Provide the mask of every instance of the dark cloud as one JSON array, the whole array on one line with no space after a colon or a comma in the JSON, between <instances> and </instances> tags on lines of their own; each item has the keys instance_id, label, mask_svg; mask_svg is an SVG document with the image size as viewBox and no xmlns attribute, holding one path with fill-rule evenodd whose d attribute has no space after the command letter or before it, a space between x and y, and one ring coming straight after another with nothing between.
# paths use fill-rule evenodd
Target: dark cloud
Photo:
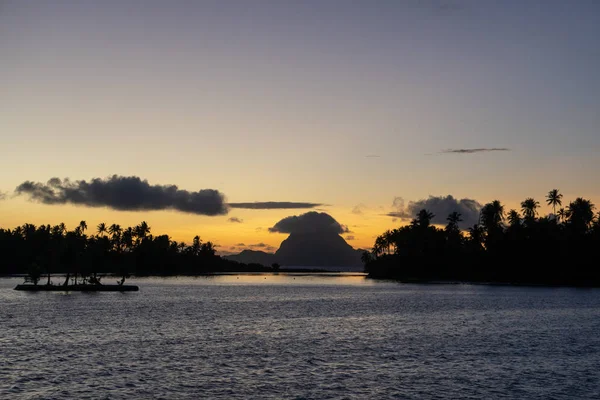
<instances>
[{"instance_id":1,"label":"dark cloud","mask_svg":"<svg viewBox=\"0 0 600 400\"><path fill-rule=\"evenodd\" d=\"M188 213L204 215L222 215L227 213L228 209L223 194L213 189L204 189L194 192L179 189L176 185L151 185L147 181L135 176L122 176L114 175L107 178L94 178L88 182L84 180L72 181L68 179L51 178L46 184L42 183L27 181L19 185L14 191L19 195L27 195L32 200L47 204L73 204L94 207L107 207L119 210L139 211L144 210L161 210L170 209Z\"/></svg>"},{"instance_id":2,"label":"dark cloud","mask_svg":"<svg viewBox=\"0 0 600 400\"><path fill-rule=\"evenodd\" d=\"M272 251L276 248L272 246L261 242L262 243L253 244L249 244L247 247L254 249L256 248L268 251Z\"/></svg>"},{"instance_id":3,"label":"dark cloud","mask_svg":"<svg viewBox=\"0 0 600 400\"><path fill-rule=\"evenodd\" d=\"M245 243L238 243L234 246L242 246L242 247L247 245L243 244Z\"/></svg>"},{"instance_id":4,"label":"dark cloud","mask_svg":"<svg viewBox=\"0 0 600 400\"><path fill-rule=\"evenodd\" d=\"M2 200L6 199L7 196L6 193L5 193L1 191L0 192L0 200Z\"/></svg>"},{"instance_id":5,"label":"dark cloud","mask_svg":"<svg viewBox=\"0 0 600 400\"><path fill-rule=\"evenodd\" d=\"M233 203L228 203L229 207L233 208L252 209L300 209L313 208L323 205L319 203L299 202L281 202L269 201L267 202L255 202Z\"/></svg>"},{"instance_id":6,"label":"dark cloud","mask_svg":"<svg viewBox=\"0 0 600 400\"><path fill-rule=\"evenodd\" d=\"M237 217L231 217L227 220L230 222L235 223L243 223L243 219L241 219Z\"/></svg>"},{"instance_id":7,"label":"dark cloud","mask_svg":"<svg viewBox=\"0 0 600 400\"><path fill-rule=\"evenodd\" d=\"M364 212L367 208L367 206L361 203L361 204L356 205L352 210L352 213L355 214L360 215L364 213Z\"/></svg>"},{"instance_id":8,"label":"dark cloud","mask_svg":"<svg viewBox=\"0 0 600 400\"><path fill-rule=\"evenodd\" d=\"M224 194L214 189L204 189L194 192L180 189L175 185L152 185L137 176L124 176L114 175L106 178L94 178L89 181L52 178L46 183L27 181L19 185L15 190L15 194L28 196L30 200L36 201L46 204L72 204L93 207L106 207L118 210L136 211L163 210L170 209L188 213L213 216L227 214L230 208L263 209L293 209L312 208L322 205L318 203L298 202L268 202L226 203ZM232 217L229 222L243 222L240 218Z\"/></svg>"},{"instance_id":9,"label":"dark cloud","mask_svg":"<svg viewBox=\"0 0 600 400\"><path fill-rule=\"evenodd\" d=\"M270 232L286 233L290 234L295 233L330 233L341 234L350 232L346 226L341 224L328 214L313 211L297 216L290 216L283 219L276 223L273 227L269 228Z\"/></svg>"},{"instance_id":10,"label":"dark cloud","mask_svg":"<svg viewBox=\"0 0 600 400\"><path fill-rule=\"evenodd\" d=\"M350 241L355 240L355 236L351 235L347 235L345 238L346 241Z\"/></svg>"},{"instance_id":11,"label":"dark cloud","mask_svg":"<svg viewBox=\"0 0 600 400\"><path fill-rule=\"evenodd\" d=\"M446 224L448 215L455 211L460 213L463 220L459 225L463 227L471 226L478 222L479 218L479 213L482 207L480 203L472 199L455 199L452 195L446 196L429 196L429 198L416 201L410 201L405 208L404 201L400 196L395 198L393 204L394 210L386 215L404 220L414 218L420 210L425 209L431 212L435 215L432 221L435 224Z\"/></svg>"},{"instance_id":12,"label":"dark cloud","mask_svg":"<svg viewBox=\"0 0 600 400\"><path fill-rule=\"evenodd\" d=\"M508 148L462 148L460 149L450 149L442 150L441 153L450 154L469 154L487 152L512 151Z\"/></svg>"},{"instance_id":13,"label":"dark cloud","mask_svg":"<svg viewBox=\"0 0 600 400\"><path fill-rule=\"evenodd\" d=\"M264 243L260 242L262 243L253 244L249 244L248 247L255 248L261 248L268 247L268 245Z\"/></svg>"}]
</instances>

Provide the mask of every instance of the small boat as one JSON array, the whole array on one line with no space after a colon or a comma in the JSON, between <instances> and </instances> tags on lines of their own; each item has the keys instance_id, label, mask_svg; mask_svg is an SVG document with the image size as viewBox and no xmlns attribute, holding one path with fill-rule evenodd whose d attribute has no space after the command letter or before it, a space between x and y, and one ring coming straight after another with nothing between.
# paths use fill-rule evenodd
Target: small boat
<instances>
[{"instance_id":1,"label":"small boat","mask_svg":"<svg viewBox=\"0 0 600 400\"><path fill-rule=\"evenodd\" d=\"M94 292L116 292L135 291L139 291L139 287L135 285L130 285L118 284L114 285L94 284L61 285L43 285L23 284L19 284L13 290L26 291L54 291L67 292L71 291Z\"/></svg>"}]
</instances>

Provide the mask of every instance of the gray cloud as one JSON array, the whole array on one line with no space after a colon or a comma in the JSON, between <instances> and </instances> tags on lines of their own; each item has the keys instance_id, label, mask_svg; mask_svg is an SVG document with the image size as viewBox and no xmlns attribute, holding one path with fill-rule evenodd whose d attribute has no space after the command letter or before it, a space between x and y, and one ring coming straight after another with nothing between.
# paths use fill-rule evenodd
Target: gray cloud
<instances>
[{"instance_id":1,"label":"gray cloud","mask_svg":"<svg viewBox=\"0 0 600 400\"><path fill-rule=\"evenodd\" d=\"M29 181L25 181L15 189L15 194L28 196L30 200L52 205L57 204L72 204L93 207L108 207L116 210L137 211L162 210L174 210L188 213L213 216L227 214L230 208L260 209L293 209L312 208L322 205L318 203L298 202L270 202L226 203L224 194L214 189L204 189L194 192L180 189L175 185L152 185L137 176L124 176L114 175L106 178L94 178L89 181L83 180L71 181L68 177L62 180L58 178L52 178L45 183ZM240 218L232 217L229 222L244 222ZM0 200L4 197L0 192Z\"/></svg>"},{"instance_id":2,"label":"gray cloud","mask_svg":"<svg viewBox=\"0 0 600 400\"><path fill-rule=\"evenodd\" d=\"M379 158L382 156L375 154L370 154L365 156L367 158Z\"/></svg>"},{"instance_id":3,"label":"gray cloud","mask_svg":"<svg viewBox=\"0 0 600 400\"><path fill-rule=\"evenodd\" d=\"M361 203L361 204L356 205L351 211L353 214L362 215L367 208L367 206Z\"/></svg>"},{"instance_id":4,"label":"gray cloud","mask_svg":"<svg viewBox=\"0 0 600 400\"><path fill-rule=\"evenodd\" d=\"M313 211L297 216L290 216L283 219L276 223L273 227L269 228L270 232L286 233L290 234L295 233L330 233L341 234L350 232L346 226L341 224L328 214Z\"/></svg>"},{"instance_id":5,"label":"gray cloud","mask_svg":"<svg viewBox=\"0 0 600 400\"><path fill-rule=\"evenodd\" d=\"M151 185L147 181L135 176L122 176L114 175L107 178L94 178L88 182L84 180L73 181L67 179L52 178L46 183L27 181L19 185L15 190L16 195L27 195L32 200L47 204L68 204L83 205L93 207L107 207L117 210L139 211L146 210L163 210L170 209L188 213L204 215L222 215L228 212L224 195L217 190L211 189L204 189L194 192L179 189L176 185Z\"/></svg>"},{"instance_id":6,"label":"gray cloud","mask_svg":"<svg viewBox=\"0 0 600 400\"><path fill-rule=\"evenodd\" d=\"M269 251L271 251L275 250L275 247L269 245L261 242L261 243L254 244L250 244L246 247L255 248L257 248Z\"/></svg>"},{"instance_id":7,"label":"gray cloud","mask_svg":"<svg viewBox=\"0 0 600 400\"><path fill-rule=\"evenodd\" d=\"M317 207L323 205L319 203L299 202L282 202L268 201L266 202L253 202L231 203L227 204L232 208L251 209L301 209L312 208Z\"/></svg>"},{"instance_id":8,"label":"gray cloud","mask_svg":"<svg viewBox=\"0 0 600 400\"><path fill-rule=\"evenodd\" d=\"M512 151L508 148L462 148L460 149L446 149L441 151L441 153L448 154L469 154L487 152Z\"/></svg>"},{"instance_id":9,"label":"gray cloud","mask_svg":"<svg viewBox=\"0 0 600 400\"><path fill-rule=\"evenodd\" d=\"M262 243L253 244L249 244L248 247L255 248L261 248L268 247L268 245L264 243L260 242Z\"/></svg>"},{"instance_id":10,"label":"gray cloud","mask_svg":"<svg viewBox=\"0 0 600 400\"><path fill-rule=\"evenodd\" d=\"M243 219L241 219L237 217L232 217L228 219L229 222L236 223L243 223Z\"/></svg>"},{"instance_id":11,"label":"gray cloud","mask_svg":"<svg viewBox=\"0 0 600 400\"><path fill-rule=\"evenodd\" d=\"M0 191L0 200L2 200L6 199L7 196L5 192Z\"/></svg>"},{"instance_id":12,"label":"gray cloud","mask_svg":"<svg viewBox=\"0 0 600 400\"><path fill-rule=\"evenodd\" d=\"M346 241L350 241L355 240L355 236L351 235L347 235L345 238Z\"/></svg>"},{"instance_id":13,"label":"gray cloud","mask_svg":"<svg viewBox=\"0 0 600 400\"><path fill-rule=\"evenodd\" d=\"M461 227L471 226L478 222L479 218L479 213L482 207L480 203L472 199L456 199L450 195L445 196L430 196L426 199L422 199L417 201L410 201L406 207L403 199L399 197L394 198L393 206L394 210L386 215L404 220L414 218L420 210L425 209L431 212L435 215L432 221L435 224L446 224L448 215L455 211L460 213L463 220L460 224Z\"/></svg>"},{"instance_id":14,"label":"gray cloud","mask_svg":"<svg viewBox=\"0 0 600 400\"><path fill-rule=\"evenodd\" d=\"M238 243L234 246L245 246L245 244L243 243Z\"/></svg>"}]
</instances>

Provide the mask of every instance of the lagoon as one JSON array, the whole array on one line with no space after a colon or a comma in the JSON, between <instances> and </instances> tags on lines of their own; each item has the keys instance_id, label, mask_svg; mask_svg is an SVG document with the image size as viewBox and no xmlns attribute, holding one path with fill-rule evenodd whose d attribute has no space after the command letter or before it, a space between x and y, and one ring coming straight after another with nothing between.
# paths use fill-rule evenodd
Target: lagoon
<instances>
[{"instance_id":1,"label":"lagoon","mask_svg":"<svg viewBox=\"0 0 600 400\"><path fill-rule=\"evenodd\" d=\"M495 286L460 284L406 284L368 279L362 274L229 274L194 277L128 279L141 290L133 293L87 293L19 292L11 289L22 279L0 278L0 398L22 399L49 398L219 398L360 399L490 398L567 399L600 398L600 289Z\"/></svg>"}]
</instances>

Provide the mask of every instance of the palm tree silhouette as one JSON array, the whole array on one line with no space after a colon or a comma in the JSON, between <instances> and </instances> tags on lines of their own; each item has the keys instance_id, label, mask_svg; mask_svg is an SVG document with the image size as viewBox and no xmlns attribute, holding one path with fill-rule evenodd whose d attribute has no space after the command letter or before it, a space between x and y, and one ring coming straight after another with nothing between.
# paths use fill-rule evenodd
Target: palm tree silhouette
<instances>
[{"instance_id":1,"label":"palm tree silhouette","mask_svg":"<svg viewBox=\"0 0 600 400\"><path fill-rule=\"evenodd\" d=\"M595 205L589 200L580 197L575 200L569 204L567 212L569 216L569 222L573 225L580 229L585 230L590 226L594 219L594 213Z\"/></svg>"},{"instance_id":2,"label":"palm tree silhouette","mask_svg":"<svg viewBox=\"0 0 600 400\"><path fill-rule=\"evenodd\" d=\"M504 207L499 200L495 200L483 206L480 213L480 221L488 232L489 233L495 230L501 226L501 224L505 217L504 212Z\"/></svg>"},{"instance_id":3,"label":"palm tree silhouette","mask_svg":"<svg viewBox=\"0 0 600 400\"><path fill-rule=\"evenodd\" d=\"M457 228L458 228L458 223L463 221L461 217L463 215L459 213L455 211L454 210L447 218L448 223L449 221L449 227L450 225Z\"/></svg>"},{"instance_id":4,"label":"palm tree silhouette","mask_svg":"<svg viewBox=\"0 0 600 400\"><path fill-rule=\"evenodd\" d=\"M557 213L556 215L559 221L563 221L565 220L567 216L567 212L564 208L560 208Z\"/></svg>"},{"instance_id":5,"label":"palm tree silhouette","mask_svg":"<svg viewBox=\"0 0 600 400\"><path fill-rule=\"evenodd\" d=\"M484 241L484 228L476 223L475 225L468 230L469 234L469 240L468 240L472 247L473 247L477 250L482 250Z\"/></svg>"},{"instance_id":6,"label":"palm tree silhouette","mask_svg":"<svg viewBox=\"0 0 600 400\"><path fill-rule=\"evenodd\" d=\"M549 191L546 197L546 201L548 205L553 207L553 213L556 217L556 205L561 206L562 204L562 199L563 195L561 193L560 194L558 189L551 189L553 190Z\"/></svg>"},{"instance_id":7,"label":"palm tree silhouette","mask_svg":"<svg viewBox=\"0 0 600 400\"><path fill-rule=\"evenodd\" d=\"M97 231L98 235L100 235L104 236L107 232L107 228L105 223L103 222L101 222L101 223L97 225Z\"/></svg>"},{"instance_id":8,"label":"palm tree silhouette","mask_svg":"<svg viewBox=\"0 0 600 400\"><path fill-rule=\"evenodd\" d=\"M81 220L77 228L76 229L78 233L78 234L82 236L87 228L88 228L87 224L85 220Z\"/></svg>"},{"instance_id":9,"label":"palm tree silhouette","mask_svg":"<svg viewBox=\"0 0 600 400\"><path fill-rule=\"evenodd\" d=\"M521 219L519 214L516 210L512 209L511 209L508 214L508 216L507 218L511 226L516 226L520 225Z\"/></svg>"},{"instance_id":10,"label":"palm tree silhouette","mask_svg":"<svg viewBox=\"0 0 600 400\"><path fill-rule=\"evenodd\" d=\"M411 225L426 228L431 224L431 220L436 216L434 214L430 212L425 209L421 209L418 213L416 217L411 223Z\"/></svg>"},{"instance_id":11,"label":"palm tree silhouette","mask_svg":"<svg viewBox=\"0 0 600 400\"><path fill-rule=\"evenodd\" d=\"M539 206L539 202L535 200L532 198L528 198L521 202L521 208L525 218L530 219L534 219L537 214L537 209Z\"/></svg>"}]
</instances>

